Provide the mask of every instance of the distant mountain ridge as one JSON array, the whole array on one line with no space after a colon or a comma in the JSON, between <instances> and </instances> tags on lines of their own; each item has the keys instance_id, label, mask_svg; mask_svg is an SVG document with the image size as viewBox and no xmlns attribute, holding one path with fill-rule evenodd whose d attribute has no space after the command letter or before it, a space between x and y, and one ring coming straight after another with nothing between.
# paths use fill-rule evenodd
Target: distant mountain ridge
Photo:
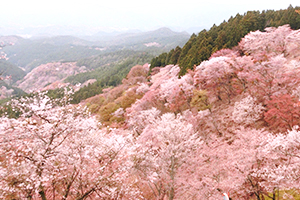
<instances>
[{"instance_id":1,"label":"distant mountain ridge","mask_svg":"<svg viewBox=\"0 0 300 200\"><path fill-rule=\"evenodd\" d=\"M121 29L109 27L105 27L73 26L50 25L43 26L27 27L22 28L18 27L0 27L0 36L11 35L18 35L27 38L31 37L35 38L44 37L49 37L65 35L71 35L85 39L94 37L113 36L129 33L140 33L151 32L151 30L144 30L144 31L137 29ZM186 30L187 32L191 32L191 29L195 30L195 29L196 28L191 28ZM196 30L202 30L198 28Z\"/></svg>"},{"instance_id":2,"label":"distant mountain ridge","mask_svg":"<svg viewBox=\"0 0 300 200\"><path fill-rule=\"evenodd\" d=\"M132 49L139 50L143 48L145 43L154 42L161 44L161 47L170 46L175 42L179 42L178 46L181 46L187 41L190 36L187 32L175 32L168 28L164 27L153 31L146 32L130 33L126 33L113 36L110 40L105 40L107 41L100 40L98 44L104 46L109 46L107 45L116 46L129 46L131 50Z\"/></svg>"},{"instance_id":3,"label":"distant mountain ridge","mask_svg":"<svg viewBox=\"0 0 300 200\"><path fill-rule=\"evenodd\" d=\"M51 62L73 62L85 58L102 54L104 53L117 51L126 49L129 50L154 52L154 56L162 52L168 51L177 46L183 46L190 37L188 33L182 32L175 32L167 28L162 28L157 30L148 32L140 32L121 34L112 33L114 36L104 37L96 37L97 41L90 40L90 41L74 36L68 35L64 35L49 37L42 37L27 39L17 36L4 36L0 37L0 41L9 39L15 43L13 46L6 46L3 50L9 59L9 62L22 68L27 72L42 64L45 64Z\"/></svg>"},{"instance_id":4,"label":"distant mountain ridge","mask_svg":"<svg viewBox=\"0 0 300 200\"><path fill-rule=\"evenodd\" d=\"M34 41L44 43L42 44L60 45L72 45L85 46L89 46L93 45L93 43L89 41L79 38L75 36L69 35L59 35L61 36L56 36L47 38L43 38L33 39Z\"/></svg>"}]
</instances>

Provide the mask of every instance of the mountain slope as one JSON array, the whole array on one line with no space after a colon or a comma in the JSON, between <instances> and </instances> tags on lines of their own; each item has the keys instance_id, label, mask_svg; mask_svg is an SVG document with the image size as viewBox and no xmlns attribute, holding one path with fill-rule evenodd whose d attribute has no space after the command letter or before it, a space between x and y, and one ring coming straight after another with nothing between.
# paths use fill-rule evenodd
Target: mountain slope
<instances>
[{"instance_id":1,"label":"mountain slope","mask_svg":"<svg viewBox=\"0 0 300 200\"><path fill-rule=\"evenodd\" d=\"M59 45L66 45L83 46L89 46L93 44L93 43L79 38L74 36L68 35L64 35L62 36L47 37L45 38L39 39L35 39L36 42L39 42L44 44Z\"/></svg>"},{"instance_id":2,"label":"mountain slope","mask_svg":"<svg viewBox=\"0 0 300 200\"><path fill-rule=\"evenodd\" d=\"M150 68L139 66L134 67L118 87L105 90L103 94L90 98L86 102L92 112L98 115L100 120L106 129L108 125L124 132L128 131L136 137L136 145L142 149L135 158L138 170L133 176L139 174L140 183L144 195L148 195L151 200L153 196L147 192L151 186L144 188L149 179L153 178L154 182L163 185L170 191L169 184L174 176L179 178L173 180L175 199L188 199L189 195L196 199L220 199L223 191L231 191L230 196L235 199L255 199L259 200L268 196L274 199L277 191L291 199L299 195L299 160L300 88L300 30L293 30L287 25L276 28L267 28L264 32L256 31L246 35L233 50L223 49L214 53L209 60L204 61L179 79L180 66L169 65L155 69L147 82L147 72ZM180 163L180 167L174 167L169 163ZM153 173L165 175L153 177ZM277 188L279 179L280 183L282 188ZM256 199L252 191L258 194ZM219 189L214 189L217 183ZM168 172L174 171L175 175Z\"/></svg>"},{"instance_id":3,"label":"mountain slope","mask_svg":"<svg viewBox=\"0 0 300 200\"><path fill-rule=\"evenodd\" d=\"M76 61L83 58L98 54L101 52L94 48L87 46L77 45L73 45L73 43L77 43L77 39L72 37L66 36L68 37L61 37L49 39L39 40L33 40L23 39L22 42L16 44L12 46L8 46L3 49L6 52L10 62L25 69L26 73L38 66L49 62L66 61Z\"/></svg>"},{"instance_id":4,"label":"mountain slope","mask_svg":"<svg viewBox=\"0 0 300 200\"><path fill-rule=\"evenodd\" d=\"M112 38L105 41L98 41L98 45L103 46L109 46L112 48L122 50L120 49L142 50L146 50L150 48L145 44L152 43L157 43L156 49L160 49L167 50L176 47L177 45L182 46L188 40L189 36L189 34L185 32L175 32L167 28L161 28L156 30L147 32L135 33L129 33L121 34L111 37Z\"/></svg>"},{"instance_id":5,"label":"mountain slope","mask_svg":"<svg viewBox=\"0 0 300 200\"><path fill-rule=\"evenodd\" d=\"M300 14L295 11L300 8L298 7L293 8L291 5L288 9L276 11L270 10L260 12L258 11L249 11L243 15L238 14L234 17L231 17L227 22L225 21L218 26L214 25L210 30L204 30L197 34L193 34L190 38L188 42L184 45L182 49L177 49L177 53L173 55L174 49L168 53L162 54L152 60L151 65L152 68L158 66L164 66L168 64L179 64L180 68L181 68L180 75L184 75L188 69L192 69L195 65L199 65L203 60L207 60L212 54L218 50L225 48L231 48L237 45L241 38L251 31L259 30L263 31L267 27L277 27L289 23L292 29L300 29Z\"/></svg>"},{"instance_id":6,"label":"mountain slope","mask_svg":"<svg viewBox=\"0 0 300 200\"><path fill-rule=\"evenodd\" d=\"M25 71L24 71L18 67L5 60L0 60L0 70L1 76L11 76L11 82L14 83L19 80L23 78L26 74Z\"/></svg>"},{"instance_id":7,"label":"mountain slope","mask_svg":"<svg viewBox=\"0 0 300 200\"><path fill-rule=\"evenodd\" d=\"M151 199L201 199L214 200L229 196L233 199L255 200L270 199L299 199L300 191L300 164L299 160L300 146L300 30L293 30L287 25L276 28L272 27L249 33L232 49L224 49L217 51L208 59L179 78L180 67L176 64L154 69L149 77L149 64L134 66L123 80L121 85L105 89L102 94L93 97L78 105L69 105L70 91L63 97L63 92L39 93L15 100L0 108L0 113L6 115L0 118L0 142L1 160L0 199L21 199L26 196L35 199L50 197L58 199L98 198ZM6 117L8 112L15 113L16 120Z\"/></svg>"},{"instance_id":8,"label":"mountain slope","mask_svg":"<svg viewBox=\"0 0 300 200\"><path fill-rule=\"evenodd\" d=\"M29 92L38 91L42 89L46 86L57 81L61 81L62 82L66 77L77 74L77 73L81 73L86 71L86 67L78 67L77 68L76 63L63 63L58 62L54 63L49 63L41 65L34 69L26 75L23 79L18 82L17 83L18 87L22 89L27 92Z\"/></svg>"},{"instance_id":9,"label":"mountain slope","mask_svg":"<svg viewBox=\"0 0 300 200\"><path fill-rule=\"evenodd\" d=\"M85 58L105 53L119 51L125 49L139 51L139 50L151 52L156 55L164 51L167 51L177 46L181 46L185 44L189 37L188 33L178 33L166 28L163 28L150 32L121 34L107 38L103 38L103 40L97 41L88 41L72 36L58 36L39 38L27 39L11 36L0 37L0 43L2 40L5 44L9 41L14 43L14 45L7 45L3 50L7 55L11 63L25 69L27 73L39 65L51 62L73 62Z\"/></svg>"}]
</instances>

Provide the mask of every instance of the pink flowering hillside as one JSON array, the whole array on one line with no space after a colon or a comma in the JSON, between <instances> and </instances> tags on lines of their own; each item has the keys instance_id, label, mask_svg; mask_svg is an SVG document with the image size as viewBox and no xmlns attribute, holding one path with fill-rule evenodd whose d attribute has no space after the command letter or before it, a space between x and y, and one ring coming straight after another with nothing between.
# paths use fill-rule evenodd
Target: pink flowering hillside
<instances>
[{"instance_id":1,"label":"pink flowering hillside","mask_svg":"<svg viewBox=\"0 0 300 200\"><path fill-rule=\"evenodd\" d=\"M153 68L150 73L148 64L133 67L120 86L104 90L103 94L90 98L80 105L68 105L70 92L66 92L66 97L59 102L55 102L45 93L11 102L15 109L22 113L18 119L0 118L0 199L147 199L151 200L202 199L214 200L223 198L223 193L227 193L231 199L259 200L268 199L299 199L300 189L300 30L293 30L286 25L276 28L268 28L263 32L257 31L247 34L235 48L218 50L210 58L179 78L180 67L172 64L162 68Z\"/></svg>"}]
</instances>

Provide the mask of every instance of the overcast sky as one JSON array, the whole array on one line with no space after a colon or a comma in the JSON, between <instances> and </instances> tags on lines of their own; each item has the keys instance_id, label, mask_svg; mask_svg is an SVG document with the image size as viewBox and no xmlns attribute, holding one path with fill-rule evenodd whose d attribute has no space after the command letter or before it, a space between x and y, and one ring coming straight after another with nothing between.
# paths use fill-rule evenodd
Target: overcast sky
<instances>
[{"instance_id":1,"label":"overcast sky","mask_svg":"<svg viewBox=\"0 0 300 200\"><path fill-rule=\"evenodd\" d=\"M169 27L175 29L187 29L191 27L211 27L214 23L218 25L224 20L228 20L229 16L234 16L238 13L242 14L248 10L285 9L291 4L293 6L300 6L299 0L252 0L248 1L236 0L182 0L178 1L172 0L100 0L50 0L46 1L38 0L7 0L1 3L0 19L0 27L21 27L36 26L59 25L98 27L112 27L120 29L129 29L152 30L159 27Z\"/></svg>"}]
</instances>

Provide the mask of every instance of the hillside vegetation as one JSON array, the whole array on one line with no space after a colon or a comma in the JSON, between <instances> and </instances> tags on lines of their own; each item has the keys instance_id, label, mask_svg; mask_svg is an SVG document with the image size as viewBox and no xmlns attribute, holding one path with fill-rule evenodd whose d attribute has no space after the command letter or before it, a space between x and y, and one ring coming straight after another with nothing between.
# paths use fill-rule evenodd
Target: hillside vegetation
<instances>
[{"instance_id":1,"label":"hillside vegetation","mask_svg":"<svg viewBox=\"0 0 300 200\"><path fill-rule=\"evenodd\" d=\"M100 95L90 98L86 102L91 112L96 113L102 125L128 130L135 136L138 150L138 159L135 167L141 179L140 186L151 180L153 188L159 184L166 193L157 190L147 193L147 189L143 190L145 196L150 199L154 198L156 193L172 199L194 198L199 199L216 199L221 198L221 192L229 191L232 199L245 199L284 198L291 199L299 195L298 157L299 139L300 111L298 107L300 97L299 93L300 81L300 30L294 31L286 24L278 28L268 28L262 32L258 31L247 34L233 50L223 49L214 53L208 60L203 62L185 75L178 79L180 69L178 65L171 65L161 68L154 68L149 82L147 78L148 66L134 66L121 85L105 91ZM152 173L157 173L154 179ZM172 168L172 163L177 167Z\"/></svg>"},{"instance_id":2,"label":"hillside vegetation","mask_svg":"<svg viewBox=\"0 0 300 200\"><path fill-rule=\"evenodd\" d=\"M99 36L90 41L71 36L35 37L28 39L16 36L0 36L1 48L0 56L6 59L0 60L0 73L5 77L9 77L6 81L7 87L4 87L1 93L1 98L12 97L12 94L19 94L20 92L16 90L17 86L28 92L49 89L55 89L70 84L74 86L78 89L78 83L82 88L76 93L72 102L77 103L82 100L100 93L105 87L118 85L134 65L148 63L155 56L164 51L168 51L178 45L183 46L190 36L185 32L178 33L166 28L163 28L149 32L129 33L123 34L119 33L105 38ZM72 62L77 64L78 68L84 68L87 70L75 70L71 69L70 73L57 74L55 63L61 63L58 65L65 66ZM14 91L11 92L12 87Z\"/></svg>"},{"instance_id":3,"label":"hillside vegetation","mask_svg":"<svg viewBox=\"0 0 300 200\"><path fill-rule=\"evenodd\" d=\"M51 62L56 62L60 61L69 62L73 62L83 58L88 57L94 55L98 55L100 52L94 48L90 48L89 46L73 45L72 44L56 45L51 43L47 43L40 41L23 40L23 41L12 46L8 46L4 49L7 54L9 58L9 62L13 63L13 64L18 66L24 68L27 73L39 65L44 64Z\"/></svg>"},{"instance_id":4,"label":"hillside vegetation","mask_svg":"<svg viewBox=\"0 0 300 200\"><path fill-rule=\"evenodd\" d=\"M9 109L18 113L15 119L0 117L0 199L18 199L22 198L37 199L98 199L206 199L210 200L221 199L223 194L229 192L231 199L259 200L268 199L298 199L300 192L300 162L299 158L300 140L300 30L292 30L288 24L277 28L271 27L249 33L232 49L222 49L212 54L210 58L192 69L179 78L181 68L177 65L169 65L159 68L153 68L148 78L150 68L148 64L134 66L118 86L104 89L102 94L90 98L78 105L69 105L73 92L66 89L57 94L44 92L10 101L11 108L3 107L4 113ZM62 96L54 99L49 95Z\"/></svg>"},{"instance_id":5,"label":"hillside vegetation","mask_svg":"<svg viewBox=\"0 0 300 200\"><path fill-rule=\"evenodd\" d=\"M80 67L84 67L89 71L85 73L78 74L74 76L68 77L67 82L74 84L79 83L83 83L89 79L93 79L102 80L106 78L110 78L115 75L119 79L118 83L120 83L122 79L126 76L130 69L132 67L137 64L143 64L150 61L153 57L153 55L149 53L141 51L125 50L121 51L118 51L99 55L79 60L76 65Z\"/></svg>"},{"instance_id":6,"label":"hillside vegetation","mask_svg":"<svg viewBox=\"0 0 300 200\"><path fill-rule=\"evenodd\" d=\"M77 64L78 66L85 67L91 71L82 73L66 78L65 82L68 82L72 84L84 83L90 80L96 81L82 87L79 91L75 92L74 97L71 103L78 103L83 100L96 95L102 93L102 89L112 86L116 86L122 83L122 79L125 78L128 73L133 66L140 64L149 63L153 56L153 55L146 52L135 51L127 50L122 51L114 52L85 59L78 61Z\"/></svg>"},{"instance_id":7,"label":"hillside vegetation","mask_svg":"<svg viewBox=\"0 0 300 200\"><path fill-rule=\"evenodd\" d=\"M113 49L117 50L128 49L139 51L158 51L156 50L163 51L167 51L177 46L177 45L182 47L188 40L190 35L185 32L175 32L167 28L161 28L156 30L147 32L132 33L128 33L120 34L113 36L109 39L104 40L103 37L99 37L97 44L104 46L108 46Z\"/></svg>"},{"instance_id":8,"label":"hillside vegetation","mask_svg":"<svg viewBox=\"0 0 300 200\"><path fill-rule=\"evenodd\" d=\"M28 93L41 90L45 87L53 83L57 82L57 81L62 83L66 77L67 78L69 76L85 72L87 68L83 67L78 67L75 62L63 62L65 63L58 62L55 62L51 63L43 64L35 68L30 72L21 80L16 83L18 87Z\"/></svg>"},{"instance_id":9,"label":"hillside vegetation","mask_svg":"<svg viewBox=\"0 0 300 200\"><path fill-rule=\"evenodd\" d=\"M15 65L5 60L1 60L0 58L0 70L1 76L11 76L10 80L12 84L19 80L23 78L26 74L24 71Z\"/></svg>"},{"instance_id":10,"label":"hillside vegetation","mask_svg":"<svg viewBox=\"0 0 300 200\"><path fill-rule=\"evenodd\" d=\"M200 199L215 200L229 194L231 199L254 200L279 199L286 200L299 199L300 192L300 45L299 8L290 7L280 11L248 12L243 16L239 15L220 25L192 36L183 48L179 47L152 60L160 63L159 67L153 64L137 64L149 60L149 54L138 51L123 51L96 56L79 61L80 66L98 75L92 78L92 73L88 72L81 77L72 76L72 81L82 83L93 78L97 81L75 92L69 88L35 93L12 100L0 108L0 199L115 199L161 199Z\"/></svg>"},{"instance_id":11,"label":"hillside vegetation","mask_svg":"<svg viewBox=\"0 0 300 200\"><path fill-rule=\"evenodd\" d=\"M72 36L58 36L39 38L26 39L13 36L0 37L0 41L12 41L14 45L7 45L3 51L6 53L11 63L20 67L24 68L27 73L39 65L51 62L72 62L93 56L124 50L146 51L151 53L155 56L165 51L168 51L178 45L183 46L189 38L189 34L185 33L178 33L166 28L162 28L154 31L131 34L119 34L111 38L104 40L100 37L98 41L89 41Z\"/></svg>"},{"instance_id":12,"label":"hillside vegetation","mask_svg":"<svg viewBox=\"0 0 300 200\"><path fill-rule=\"evenodd\" d=\"M168 64L179 64L180 68L180 76L184 75L188 69L193 69L194 65L198 65L203 61L209 59L212 53L224 48L231 48L237 45L240 40L249 32L257 30L263 31L267 27L276 27L289 24L292 29L300 29L300 13L295 11L300 9L298 6L294 8L291 6L286 9L277 11L271 10L261 11L249 11L242 15L238 13L235 17L231 17L228 21L225 21L219 25L214 25L208 30L204 30L191 36L189 40L181 49L179 46L167 53L164 53L155 58L151 62L151 67L161 66L165 66Z\"/></svg>"}]
</instances>

